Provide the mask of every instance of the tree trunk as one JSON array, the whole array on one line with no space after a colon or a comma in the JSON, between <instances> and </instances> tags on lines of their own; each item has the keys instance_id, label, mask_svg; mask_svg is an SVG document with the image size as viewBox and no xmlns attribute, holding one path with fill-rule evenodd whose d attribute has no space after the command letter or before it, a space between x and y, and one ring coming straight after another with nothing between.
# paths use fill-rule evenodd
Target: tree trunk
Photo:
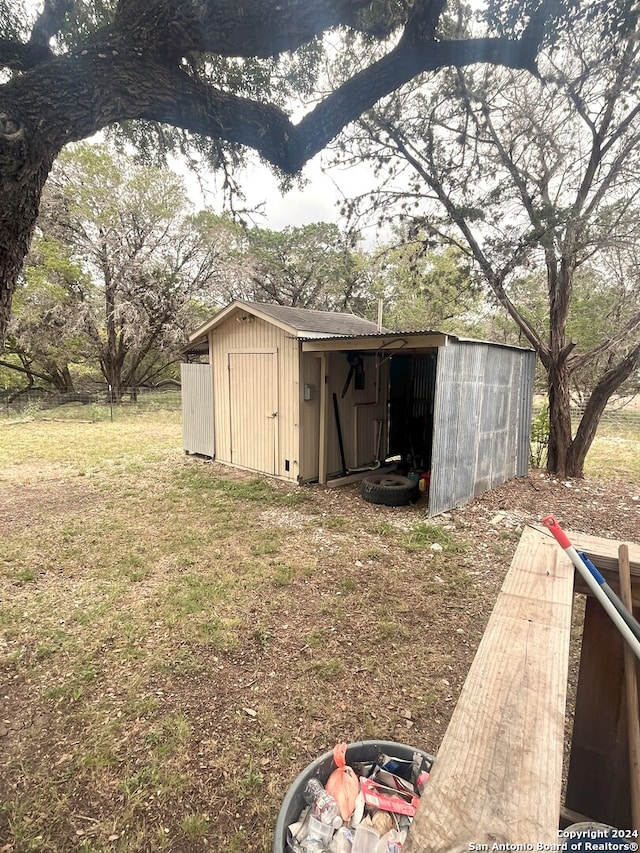
<instances>
[{"instance_id":1,"label":"tree trunk","mask_svg":"<svg viewBox=\"0 0 640 853\"><path fill-rule=\"evenodd\" d=\"M569 380L569 372L565 362L559 365L554 360L550 365L548 373L549 421L549 438L547 472L563 477L570 476L567 469L569 453L572 441L570 393Z\"/></svg>"},{"instance_id":2,"label":"tree trunk","mask_svg":"<svg viewBox=\"0 0 640 853\"><path fill-rule=\"evenodd\" d=\"M103 344L100 360L103 374L111 390L111 402L121 404L123 395L123 363L124 357L117 327L116 314L116 294L117 286L114 280L108 257L108 248L105 242L101 251L100 262L103 276L104 288L106 339Z\"/></svg>"},{"instance_id":3,"label":"tree trunk","mask_svg":"<svg viewBox=\"0 0 640 853\"><path fill-rule=\"evenodd\" d=\"M570 448L567 461L567 476L576 477L584 477L584 465L587 454L595 437L600 419L611 396L640 366L640 343L617 365L605 373L592 392L590 396L573 441Z\"/></svg>"},{"instance_id":4,"label":"tree trunk","mask_svg":"<svg viewBox=\"0 0 640 853\"><path fill-rule=\"evenodd\" d=\"M54 386L62 393L73 393L75 390L74 383L68 366L66 364L60 367L51 366L50 372Z\"/></svg>"},{"instance_id":5,"label":"tree trunk","mask_svg":"<svg viewBox=\"0 0 640 853\"><path fill-rule=\"evenodd\" d=\"M14 143L7 140L0 113L0 197L3 201L0 205L0 344L4 341L9 323L12 300L25 257L28 251L36 222L42 189L53 162L53 155L44 158L30 152L22 137Z\"/></svg>"},{"instance_id":6,"label":"tree trunk","mask_svg":"<svg viewBox=\"0 0 640 853\"><path fill-rule=\"evenodd\" d=\"M549 301L549 342L547 358L545 362L548 378L549 414L549 442L547 471L562 477L567 477L567 461L572 439L571 418L570 373L567 360L570 349L566 345L566 329L572 289L572 280L575 264L569 261L569 252L559 258L552 242L545 247L545 255Z\"/></svg>"}]
</instances>

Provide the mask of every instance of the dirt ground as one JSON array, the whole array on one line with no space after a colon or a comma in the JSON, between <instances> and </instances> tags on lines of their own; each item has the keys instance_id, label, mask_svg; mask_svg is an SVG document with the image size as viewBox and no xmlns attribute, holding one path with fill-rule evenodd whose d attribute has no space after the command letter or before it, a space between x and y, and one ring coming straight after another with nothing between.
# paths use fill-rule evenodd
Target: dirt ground
<instances>
[{"instance_id":1,"label":"dirt ground","mask_svg":"<svg viewBox=\"0 0 640 853\"><path fill-rule=\"evenodd\" d=\"M613 539L637 541L640 536L640 484L611 481L602 482L585 479L561 481L540 471L533 471L529 476L512 480L482 495L470 504L433 518L434 523L450 526L452 530L464 531L473 538L474 544L485 545L496 537L496 530L519 530L524 524L538 524L544 515L551 513L565 529ZM345 513L352 514L355 502L363 513L372 513L367 504L359 501L357 485L323 492L323 497L332 507L340 506ZM413 506L394 511L408 515L425 512L421 503Z\"/></svg>"},{"instance_id":2,"label":"dirt ground","mask_svg":"<svg viewBox=\"0 0 640 853\"><path fill-rule=\"evenodd\" d=\"M314 571L292 578L275 607L255 597L234 601L242 641L229 650L203 654L197 644L177 639L170 653L185 664L156 671L139 686L139 700L153 700L155 710L132 717L111 764L88 772L74 760L74 750L88 735L89 705L105 707L114 723L125 713L125 685L131 683L130 663L72 706L43 698L47 676L42 665L28 671L17 666L13 640L0 649L0 800L16 805L45 777L60 779L70 803L65 817L58 808L54 826L20 842L12 823L0 814L0 852L36 851L168 850L179 853L210 849L266 851L279 802L295 774L337 741L372 737L403 741L436 752L523 527L551 512L565 529L621 540L640 541L640 486L621 482L559 481L536 471L526 478L515 480L433 520L465 548L448 556L449 565L465 575L446 577L437 548L417 551L385 543L385 529L406 530L426 519L424 503L402 508L377 507L361 500L358 484L330 490L307 486L309 501L301 507L246 505L247 523L287 531L283 554L298 552L313 555ZM164 715L179 713L190 724L179 751L168 756L183 781L172 795L164 783L155 795L145 787L139 804L140 824L120 826L118 817L132 791L123 789L121 778L125 766L130 780L147 758L154 716L160 707ZM0 495L0 539L20 525L57 524L63 515L90 504L88 486L60 478L45 483L9 484ZM193 834L175 828L184 813L204 815L212 829ZM199 466L211 476L246 477L215 464L184 460L184 466ZM46 826L45 810L26 816L33 824ZM167 643L160 629L145 642ZM321 635L321 654L310 640ZM430 561L439 561L437 570L429 574ZM388 620L379 615L387 602Z\"/></svg>"}]
</instances>

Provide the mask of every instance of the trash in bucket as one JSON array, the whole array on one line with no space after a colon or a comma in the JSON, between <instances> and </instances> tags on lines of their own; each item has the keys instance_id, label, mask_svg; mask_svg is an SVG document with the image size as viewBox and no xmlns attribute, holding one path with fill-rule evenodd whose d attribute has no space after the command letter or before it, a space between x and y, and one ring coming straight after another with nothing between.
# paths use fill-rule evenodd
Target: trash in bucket
<instances>
[{"instance_id":1,"label":"trash in bucket","mask_svg":"<svg viewBox=\"0 0 640 853\"><path fill-rule=\"evenodd\" d=\"M311 763L298 776L284 798L275 827L273 853L385 853L400 849L416 811L422 786L426 780L435 759L424 751L407 745L385 741L362 741L345 746L340 744ZM344 798L342 788L351 783L339 778L339 772L342 767L349 777L356 776L359 789L351 807L348 792ZM327 804L335 798L325 789L325 784L334 792L339 818L335 819L335 809ZM338 774L338 787L328 780L336 778ZM327 816L323 822L322 811Z\"/></svg>"},{"instance_id":2,"label":"trash in bucket","mask_svg":"<svg viewBox=\"0 0 640 853\"><path fill-rule=\"evenodd\" d=\"M340 816L344 822L349 820L353 813L360 788L360 784L356 773L346 762L347 743L341 743L334 746L333 757L336 767L329 777L326 783L327 792L335 799Z\"/></svg>"}]
</instances>

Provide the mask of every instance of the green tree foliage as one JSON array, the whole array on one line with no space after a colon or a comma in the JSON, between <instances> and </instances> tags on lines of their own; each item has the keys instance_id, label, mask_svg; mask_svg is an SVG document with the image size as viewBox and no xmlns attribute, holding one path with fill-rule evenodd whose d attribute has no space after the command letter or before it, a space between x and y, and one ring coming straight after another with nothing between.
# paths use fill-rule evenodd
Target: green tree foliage
<instances>
[{"instance_id":1,"label":"green tree foliage","mask_svg":"<svg viewBox=\"0 0 640 853\"><path fill-rule=\"evenodd\" d=\"M574 277L571 303L567 320L567 339L577 341L570 380L571 400L576 405L583 408L602 376L615 364L620 354L610 343L617 336L620 329L633 327L640 313L640 290L637 279L630 269L625 275L615 267L615 258L608 257L614 263L614 267L607 266L600 270L586 265L578 269ZM528 322L546 336L550 335L547 284L546 276L541 271L513 281L509 290L511 298ZM522 331L508 316L503 315L506 321L501 325L506 329L505 342L522 343ZM616 390L621 396L635 393L637 378L633 373Z\"/></svg>"},{"instance_id":2,"label":"green tree foliage","mask_svg":"<svg viewBox=\"0 0 640 853\"><path fill-rule=\"evenodd\" d=\"M234 164L251 148L285 174L294 174L364 111L416 75L448 66L463 66L481 61L534 70L544 25L562 4L542 3L519 14L516 34L502 35L487 27L475 37L462 40L443 37L442 19L447 0L332 0L248 0L239 4L225 0L45 0L35 14L15 0L0 0L0 237L0 343L4 340L13 294L36 222L42 190L53 164L64 147L110 127L135 144L149 163L170 151L184 151L196 165L203 162L225 171L224 189L231 185ZM320 93L316 73L319 57L350 51L348 44L323 39L326 33L356 32L382 47L375 60L339 85ZM520 8L522 0L503 0L503 6ZM295 110L301 117L295 122L289 117Z\"/></svg>"},{"instance_id":3,"label":"green tree foliage","mask_svg":"<svg viewBox=\"0 0 640 853\"><path fill-rule=\"evenodd\" d=\"M258 227L244 228L226 216L216 219L216 228L212 238L219 241L219 259L214 283L210 286L209 295L217 306L238 299L327 311L349 311L376 319L379 298L384 300L385 325L406 330L433 328L468 334L478 330L482 316L481 291L471 272L467 259L462 253L448 246L426 251L422 243L391 245L378 250L363 250L354 247L355 235L343 232L333 223L317 223L275 231Z\"/></svg>"},{"instance_id":4,"label":"green tree foliage","mask_svg":"<svg viewBox=\"0 0 640 853\"><path fill-rule=\"evenodd\" d=\"M482 317L481 290L466 256L454 247L445 245L437 249L428 248L420 239L408 241L399 234L393 245L381 248L371 260L372 295L384 300L384 325L390 328L411 331L430 329L469 335L478 334Z\"/></svg>"},{"instance_id":5,"label":"green tree foliage","mask_svg":"<svg viewBox=\"0 0 640 853\"><path fill-rule=\"evenodd\" d=\"M254 228L246 233L246 246L249 276L247 297L259 301L319 310L344 310L352 306L358 296L361 283L360 270L349 240L334 223L314 223L297 227L288 227L281 231Z\"/></svg>"},{"instance_id":6,"label":"green tree foliage","mask_svg":"<svg viewBox=\"0 0 640 853\"><path fill-rule=\"evenodd\" d=\"M81 144L62 153L44 193L38 232L26 265L23 284L18 290L3 363L30 381L49 384L61 391L72 391L77 379L99 378L112 387L116 400L125 388L147 383L178 358L187 333L223 305L236 298L323 310L359 310L366 300L366 257L353 249L351 238L333 224L318 223L276 231L241 225L228 216L217 216L205 210L192 213L181 178L166 169L141 165L103 145Z\"/></svg>"},{"instance_id":7,"label":"green tree foliage","mask_svg":"<svg viewBox=\"0 0 640 853\"><path fill-rule=\"evenodd\" d=\"M82 296L90 287L89 277L78 262L72 259L72 248L53 238L38 234L35 239L24 272L23 285L17 289L13 318L10 324L3 358L0 364L11 369L12 373L5 373L5 382L14 384L18 376L25 380L28 386L44 383L61 392L72 392L74 388L74 373L85 363L88 353L88 343L84 329L84 313L81 309Z\"/></svg>"},{"instance_id":8,"label":"green tree foliage","mask_svg":"<svg viewBox=\"0 0 640 853\"><path fill-rule=\"evenodd\" d=\"M574 16L568 29L540 60L540 77L478 67L440 75L437 87L423 79L403 89L364 116L349 141L352 152L371 159L387 179L375 197L376 216L400 216L406 227L458 246L482 275L492 297L537 352L546 374L550 410L549 469L564 476L581 476L585 458L607 400L638 371L640 360L640 319L637 266L632 265L640 211L638 192L640 176L640 50L637 3L595 4L587 16ZM590 389L584 415L574 436L571 419L571 392L579 381L583 388L588 374ZM525 285L544 275L544 303ZM580 318L580 308L600 321L590 329Z\"/></svg>"},{"instance_id":9,"label":"green tree foliage","mask_svg":"<svg viewBox=\"0 0 640 853\"><path fill-rule=\"evenodd\" d=\"M193 221L198 221L216 261L207 278L206 288L198 290L197 297L201 312L212 312L236 299L277 304L319 310L348 310L361 311L366 300L367 270L365 256L353 249L351 236L342 232L336 224L321 222L276 231L255 226L248 227L227 216L217 216L202 210Z\"/></svg>"}]
</instances>

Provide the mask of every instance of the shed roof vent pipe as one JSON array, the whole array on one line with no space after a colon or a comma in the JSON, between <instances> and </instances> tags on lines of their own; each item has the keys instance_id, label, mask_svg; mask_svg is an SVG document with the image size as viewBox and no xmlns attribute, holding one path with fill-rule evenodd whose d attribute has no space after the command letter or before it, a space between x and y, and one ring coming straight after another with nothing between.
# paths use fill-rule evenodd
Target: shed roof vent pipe
<instances>
[{"instance_id":1,"label":"shed roof vent pipe","mask_svg":"<svg viewBox=\"0 0 640 853\"><path fill-rule=\"evenodd\" d=\"M383 300L381 297L378 301L377 327L377 331L380 332L382 331L383 307Z\"/></svg>"}]
</instances>

